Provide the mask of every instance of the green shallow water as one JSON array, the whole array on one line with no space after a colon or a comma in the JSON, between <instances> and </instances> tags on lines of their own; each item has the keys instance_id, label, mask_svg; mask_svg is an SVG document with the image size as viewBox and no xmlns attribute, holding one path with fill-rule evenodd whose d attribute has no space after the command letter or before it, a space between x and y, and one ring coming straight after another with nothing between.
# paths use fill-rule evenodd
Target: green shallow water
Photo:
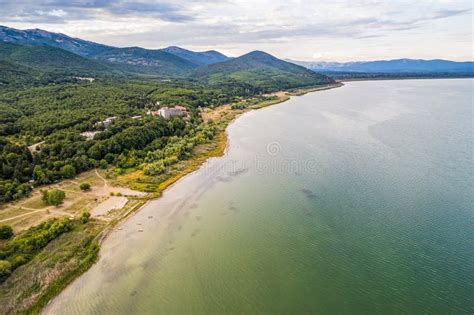
<instances>
[{"instance_id":1,"label":"green shallow water","mask_svg":"<svg viewBox=\"0 0 474 315\"><path fill-rule=\"evenodd\" d=\"M351 82L341 88L294 97L290 101L243 115L229 127L229 150L224 157L214 159L167 190L162 198L152 202L113 232L103 245L99 262L60 294L44 311L49 314L232 314L278 313L359 314L375 313L392 314L473 314L474 275L473 79Z\"/></svg>"}]
</instances>

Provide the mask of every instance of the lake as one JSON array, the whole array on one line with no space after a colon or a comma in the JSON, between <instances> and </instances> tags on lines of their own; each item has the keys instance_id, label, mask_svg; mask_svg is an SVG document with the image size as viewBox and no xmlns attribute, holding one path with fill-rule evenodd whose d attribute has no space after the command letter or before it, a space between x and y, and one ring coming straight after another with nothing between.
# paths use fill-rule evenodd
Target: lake
<instances>
[{"instance_id":1,"label":"lake","mask_svg":"<svg viewBox=\"0 0 474 315\"><path fill-rule=\"evenodd\" d=\"M473 114L474 80L470 79L348 82L340 88L293 97L287 102L248 113L239 118L228 128L229 147L225 157L211 159L198 171L185 177L121 225L103 242L98 263L64 290L44 311L51 314L152 314L317 313L326 314L391 313L470 314L474 312L474 220Z\"/></svg>"}]
</instances>

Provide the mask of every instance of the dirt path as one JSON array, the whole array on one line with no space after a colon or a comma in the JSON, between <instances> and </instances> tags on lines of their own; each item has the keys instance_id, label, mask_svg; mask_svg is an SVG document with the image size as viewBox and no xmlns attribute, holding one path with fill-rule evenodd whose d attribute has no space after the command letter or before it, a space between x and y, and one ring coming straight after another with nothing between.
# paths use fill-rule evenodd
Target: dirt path
<instances>
[{"instance_id":1,"label":"dirt path","mask_svg":"<svg viewBox=\"0 0 474 315\"><path fill-rule=\"evenodd\" d=\"M0 220L0 223L5 222L23 217L28 216L32 214L42 212L46 212L48 211L55 214L64 215L70 216L71 214L66 212L49 207L48 208L36 210L34 209L22 207L24 209L28 210L32 210L32 211L19 215ZM15 208L19 209L18 207Z\"/></svg>"},{"instance_id":2,"label":"dirt path","mask_svg":"<svg viewBox=\"0 0 474 315\"><path fill-rule=\"evenodd\" d=\"M78 185L80 185L80 183L74 180L68 180L64 182L68 182Z\"/></svg>"},{"instance_id":3,"label":"dirt path","mask_svg":"<svg viewBox=\"0 0 474 315\"><path fill-rule=\"evenodd\" d=\"M111 185L109 181L100 173L99 169L94 169L86 176L92 177L95 184L89 191L76 190L72 186L80 186L81 177L70 179L47 186L46 189L56 188L60 189L66 193L66 198L61 207L47 206L39 203L37 199L41 197L41 190L35 189L29 197L19 203L8 205L9 212L10 217L3 215L0 218L0 224L12 224L14 228L18 221L23 221L33 219L26 224L19 224L21 230L25 229L40 222L45 218L64 215L69 217L75 215L85 210L89 210L94 217L100 217L105 215L111 210L123 208L128 201L128 197L141 197L146 195L146 193L132 190L128 188ZM30 204L31 200L35 202Z\"/></svg>"},{"instance_id":4,"label":"dirt path","mask_svg":"<svg viewBox=\"0 0 474 315\"><path fill-rule=\"evenodd\" d=\"M97 168L95 169L95 173L104 183L104 189L107 189L108 187L108 183L106 179L101 175L100 174L97 169Z\"/></svg>"}]
</instances>

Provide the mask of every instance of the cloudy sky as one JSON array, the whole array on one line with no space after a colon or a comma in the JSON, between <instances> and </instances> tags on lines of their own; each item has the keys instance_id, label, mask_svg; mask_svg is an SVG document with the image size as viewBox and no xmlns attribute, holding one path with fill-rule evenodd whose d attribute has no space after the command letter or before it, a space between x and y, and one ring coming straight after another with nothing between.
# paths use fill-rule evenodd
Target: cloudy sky
<instances>
[{"instance_id":1,"label":"cloudy sky","mask_svg":"<svg viewBox=\"0 0 474 315\"><path fill-rule=\"evenodd\" d=\"M152 0L38 0L34 1L16 0L0 0L0 24L21 29L30 28L39 28L116 46L141 46L147 48L158 48L173 45L195 50L215 49L232 56L236 56L252 50L263 50L282 58L314 61L318 60L337 61L388 59L407 57L428 59L439 58L458 60L473 60L473 5L471 0L452 1L448 0L393 0L389 1L369 0L333 0L329 1L307 0Z\"/></svg>"}]
</instances>

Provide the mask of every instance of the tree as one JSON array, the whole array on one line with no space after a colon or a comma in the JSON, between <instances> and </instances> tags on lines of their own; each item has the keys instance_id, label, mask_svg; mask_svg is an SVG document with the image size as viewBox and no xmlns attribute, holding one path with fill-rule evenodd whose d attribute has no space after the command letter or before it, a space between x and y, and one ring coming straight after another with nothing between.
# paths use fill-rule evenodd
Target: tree
<instances>
[{"instance_id":1,"label":"tree","mask_svg":"<svg viewBox=\"0 0 474 315\"><path fill-rule=\"evenodd\" d=\"M43 195L42 199L46 204L51 205L60 206L58 205L62 204L65 198L65 192L59 189L54 189L50 191L42 191Z\"/></svg>"},{"instance_id":2,"label":"tree","mask_svg":"<svg viewBox=\"0 0 474 315\"><path fill-rule=\"evenodd\" d=\"M41 190L42 196L42 201L47 204L48 204L48 191L46 190Z\"/></svg>"},{"instance_id":3,"label":"tree","mask_svg":"<svg viewBox=\"0 0 474 315\"><path fill-rule=\"evenodd\" d=\"M72 165L66 164L60 169L60 173L63 178L73 178L76 174L76 170Z\"/></svg>"},{"instance_id":4,"label":"tree","mask_svg":"<svg viewBox=\"0 0 474 315\"><path fill-rule=\"evenodd\" d=\"M33 177L36 182L41 183L45 183L46 181L46 176L44 172L41 167L42 166L36 165L34 168L33 173Z\"/></svg>"},{"instance_id":5,"label":"tree","mask_svg":"<svg viewBox=\"0 0 474 315\"><path fill-rule=\"evenodd\" d=\"M83 191L89 191L91 189L91 185L88 183L81 183L80 185L80 189Z\"/></svg>"},{"instance_id":6,"label":"tree","mask_svg":"<svg viewBox=\"0 0 474 315\"><path fill-rule=\"evenodd\" d=\"M101 161L100 159L99 166L101 169L106 169L108 166L108 164L106 160L105 159L102 159Z\"/></svg>"},{"instance_id":7,"label":"tree","mask_svg":"<svg viewBox=\"0 0 474 315\"><path fill-rule=\"evenodd\" d=\"M13 235L13 229L8 225L4 225L0 226L0 239L8 239L12 237Z\"/></svg>"}]
</instances>

